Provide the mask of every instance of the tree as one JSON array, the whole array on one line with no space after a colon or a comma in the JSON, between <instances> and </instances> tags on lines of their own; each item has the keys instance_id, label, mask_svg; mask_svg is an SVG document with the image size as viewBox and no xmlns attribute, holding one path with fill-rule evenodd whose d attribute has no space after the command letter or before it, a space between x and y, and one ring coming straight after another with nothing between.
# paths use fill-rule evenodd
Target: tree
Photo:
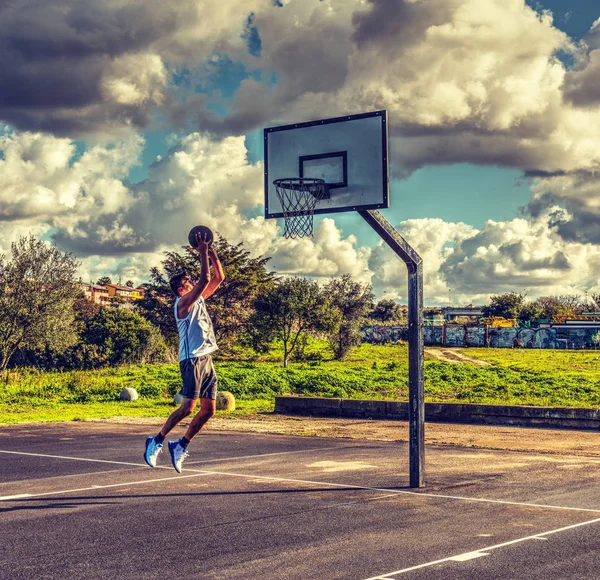
<instances>
[{"instance_id":1,"label":"tree","mask_svg":"<svg viewBox=\"0 0 600 580\"><path fill-rule=\"evenodd\" d=\"M395 321L399 322L403 321L403 315L400 307L393 299L381 299L371 311L369 315L372 318L382 323Z\"/></svg>"},{"instance_id":2,"label":"tree","mask_svg":"<svg viewBox=\"0 0 600 580\"><path fill-rule=\"evenodd\" d=\"M206 304L211 316L217 340L221 348L227 349L238 338L247 331L248 321L253 312L253 303L259 292L273 284L274 274L266 269L270 258L251 258L249 252L245 250L242 243L231 245L220 235L215 242L215 248L224 268L226 279ZM184 255L174 252L166 252L161 268L151 268L151 283L147 285L144 298L135 302L135 307L151 322L160 328L162 334L172 346L178 344L178 335L173 316L173 308L174 296L168 284L169 277L183 271L194 277L199 275L201 267L200 258L198 252L186 246Z\"/></svg>"},{"instance_id":3,"label":"tree","mask_svg":"<svg viewBox=\"0 0 600 580\"><path fill-rule=\"evenodd\" d=\"M73 329L77 334L78 338L77 343L66 349L56 350L46 345L42 348L33 348L28 345L24 345L17 350L11 360L9 366L29 366L47 370L60 369L58 370L89 369L96 368L98 365L96 348L85 343L81 340L80 335L89 323L103 307L82 297L74 302L73 307L74 316Z\"/></svg>"},{"instance_id":4,"label":"tree","mask_svg":"<svg viewBox=\"0 0 600 580\"><path fill-rule=\"evenodd\" d=\"M523 303L523 307L522 307L518 317L520 321L530 321L534 319L544 318L544 311L542 307L537 301Z\"/></svg>"},{"instance_id":5,"label":"tree","mask_svg":"<svg viewBox=\"0 0 600 580\"><path fill-rule=\"evenodd\" d=\"M25 345L31 348L43 348L47 346L58 351L63 350L76 342L77 334L73 327L73 302L81 296L81 291L75 283L74 275L78 264L70 254L61 254L58 249L34 238L31 234L29 237L22 237L11 246L12 261L6 261L5 256L0 256L0 371L5 370L15 351Z\"/></svg>"},{"instance_id":6,"label":"tree","mask_svg":"<svg viewBox=\"0 0 600 580\"><path fill-rule=\"evenodd\" d=\"M107 276L104 276L97 280L96 284L99 285L103 286L108 284L112 284L111 278Z\"/></svg>"},{"instance_id":7,"label":"tree","mask_svg":"<svg viewBox=\"0 0 600 580\"><path fill-rule=\"evenodd\" d=\"M566 317L571 317L583 311L579 295L559 295L557 296L551 296L541 297L536 300L536 303L542 308L543 314L543 318L552 318L557 316Z\"/></svg>"},{"instance_id":8,"label":"tree","mask_svg":"<svg viewBox=\"0 0 600 580\"><path fill-rule=\"evenodd\" d=\"M276 338L281 340L283 344L283 366L287 367L289 358L299 344L299 340L305 333L316 332L323 332L328 333L335 332L341 321L341 312L334 307L326 293L321 290L316 282L301 278L285 278L260 293L254 303L255 312L250 321L252 326L256 346L263 345Z\"/></svg>"},{"instance_id":9,"label":"tree","mask_svg":"<svg viewBox=\"0 0 600 580\"><path fill-rule=\"evenodd\" d=\"M132 363L149 362L156 359L162 359L165 348L164 340L158 331L143 317L138 313L130 310L110 308L100 308L97 312L87 323L85 328L81 333L81 342L86 345L94 345L97 359L97 366L127 364Z\"/></svg>"},{"instance_id":10,"label":"tree","mask_svg":"<svg viewBox=\"0 0 600 580\"><path fill-rule=\"evenodd\" d=\"M502 317L508 319L513 319L518 318L524 303L524 295L513 292L503 294L491 297L489 305L483 307L482 310L483 316L488 317Z\"/></svg>"},{"instance_id":11,"label":"tree","mask_svg":"<svg viewBox=\"0 0 600 580\"><path fill-rule=\"evenodd\" d=\"M348 273L339 278L334 278L325 286L324 291L331 301L332 305L340 311L342 319L341 324L329 336L335 358L341 359L348 353L351 347L361 343L360 328L362 322L371 309L373 298L371 285L354 282Z\"/></svg>"},{"instance_id":12,"label":"tree","mask_svg":"<svg viewBox=\"0 0 600 580\"><path fill-rule=\"evenodd\" d=\"M134 286L134 282L130 280L128 280L125 284L125 286L129 288L133 288Z\"/></svg>"}]
</instances>

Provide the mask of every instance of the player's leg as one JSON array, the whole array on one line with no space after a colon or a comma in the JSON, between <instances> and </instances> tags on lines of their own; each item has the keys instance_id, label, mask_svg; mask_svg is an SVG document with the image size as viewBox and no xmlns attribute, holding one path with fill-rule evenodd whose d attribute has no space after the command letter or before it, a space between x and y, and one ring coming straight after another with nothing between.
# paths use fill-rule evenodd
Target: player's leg
<instances>
[{"instance_id":1,"label":"player's leg","mask_svg":"<svg viewBox=\"0 0 600 580\"><path fill-rule=\"evenodd\" d=\"M216 406L215 404L217 389L217 379L210 354L198 358L195 375L197 388L199 392L200 404L200 410L191 421L185 434L178 442L169 442L169 449L173 465L177 472L181 472L183 462L188 455L187 448L190 442L212 416L214 415Z\"/></svg>"},{"instance_id":2,"label":"player's leg","mask_svg":"<svg viewBox=\"0 0 600 580\"><path fill-rule=\"evenodd\" d=\"M201 398L200 401L201 406L200 409L190 423L184 437L190 441L202 428L215 413L216 405L214 399L206 398Z\"/></svg>"},{"instance_id":3,"label":"player's leg","mask_svg":"<svg viewBox=\"0 0 600 580\"><path fill-rule=\"evenodd\" d=\"M198 401L198 399L192 399L184 397L179 408L172 412L165 422L159 433L163 440L174 427L185 418L191 414L195 408Z\"/></svg>"},{"instance_id":4,"label":"player's leg","mask_svg":"<svg viewBox=\"0 0 600 580\"><path fill-rule=\"evenodd\" d=\"M144 456L146 463L152 467L156 467L156 463L158 456L162 450L164 441L169 432L181 421L192 413L197 403L197 399L183 398L181 405L168 417L157 436L147 438L146 443L146 448Z\"/></svg>"},{"instance_id":5,"label":"player's leg","mask_svg":"<svg viewBox=\"0 0 600 580\"><path fill-rule=\"evenodd\" d=\"M182 379L182 385L181 394L183 398L180 407L173 411L167 419L160 431L155 437L148 437L146 441L146 446L144 457L147 464L152 467L156 467L157 458L162 450L165 437L180 421L191 414L195 407L199 397L200 389L195 376L195 366L196 359L188 359L180 362L180 368Z\"/></svg>"}]
</instances>

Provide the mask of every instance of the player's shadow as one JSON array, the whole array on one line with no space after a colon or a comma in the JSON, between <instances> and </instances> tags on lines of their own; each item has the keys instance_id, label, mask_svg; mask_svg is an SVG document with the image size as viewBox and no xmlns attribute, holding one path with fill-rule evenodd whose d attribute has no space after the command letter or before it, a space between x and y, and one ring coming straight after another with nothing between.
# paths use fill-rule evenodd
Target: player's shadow
<instances>
[{"instance_id":1,"label":"player's shadow","mask_svg":"<svg viewBox=\"0 0 600 580\"><path fill-rule=\"evenodd\" d=\"M164 493L109 496L79 496L66 498L19 498L7 501L17 504L4 508L0 508L0 513L25 510L70 509L88 505L116 505L121 504L123 500L158 498L177 498L229 496L243 495L296 494L335 493L344 492L348 493L357 492L377 492L382 491L361 488L333 487L311 489L281 489L252 491L248 490L232 491L211 491L176 493ZM400 491L410 489L407 487L388 487L391 498L394 491ZM345 503L369 502L369 498L358 499L354 498Z\"/></svg>"}]
</instances>

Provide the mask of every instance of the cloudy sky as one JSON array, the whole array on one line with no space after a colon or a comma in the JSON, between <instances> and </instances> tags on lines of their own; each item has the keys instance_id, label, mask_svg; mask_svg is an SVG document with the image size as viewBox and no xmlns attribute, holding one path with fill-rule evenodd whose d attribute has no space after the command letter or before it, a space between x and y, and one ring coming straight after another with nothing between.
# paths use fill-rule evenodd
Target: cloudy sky
<instances>
[{"instance_id":1,"label":"cloudy sky","mask_svg":"<svg viewBox=\"0 0 600 580\"><path fill-rule=\"evenodd\" d=\"M15 0L0 5L0 253L10 253L10 243L31 232L81 260L80 276L89 281L104 275L142 283L167 250L179 250L193 224L205 223L233 243L243 242L254 255L272 255L272 267L280 272L326 279L348 273L362 282L371 282L377 296L406 301L406 268L357 214L334 214L316 219L314 239L283 240L281 222L264 219L262 128L282 124L387 109L390 135L391 208L381 211L425 260L425 304L485 303L491 294L509 291L526 292L530 298L551 294L600 292L600 54L600 8L588 0L182 0L172 3L154 0Z\"/></svg>"}]
</instances>

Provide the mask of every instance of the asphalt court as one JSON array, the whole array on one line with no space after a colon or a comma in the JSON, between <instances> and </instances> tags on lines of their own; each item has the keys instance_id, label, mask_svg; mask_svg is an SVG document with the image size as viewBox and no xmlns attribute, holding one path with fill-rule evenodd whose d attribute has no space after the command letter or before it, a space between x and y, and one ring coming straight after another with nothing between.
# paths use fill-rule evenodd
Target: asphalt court
<instances>
[{"instance_id":1,"label":"asphalt court","mask_svg":"<svg viewBox=\"0 0 600 580\"><path fill-rule=\"evenodd\" d=\"M231 579L512 578L597 578L600 541L600 458L596 457L473 449L455 446L426 446L426 487L417 491L408 487L408 451L405 443L320 438L206 430L193 442L181 476L173 470L164 450L157 469L148 468L141 459L148 427L105 423L64 423L0 427L0 571L0 578L182 578Z\"/></svg>"}]
</instances>

